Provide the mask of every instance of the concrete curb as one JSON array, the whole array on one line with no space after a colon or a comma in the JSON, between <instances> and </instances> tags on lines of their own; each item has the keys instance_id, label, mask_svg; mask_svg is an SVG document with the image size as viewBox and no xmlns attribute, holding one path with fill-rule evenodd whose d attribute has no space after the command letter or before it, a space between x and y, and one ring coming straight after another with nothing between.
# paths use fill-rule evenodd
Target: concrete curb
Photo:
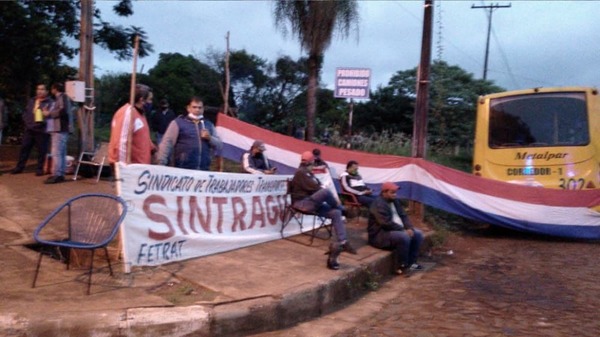
<instances>
[{"instance_id":1,"label":"concrete curb","mask_svg":"<svg viewBox=\"0 0 600 337\"><path fill-rule=\"evenodd\" d=\"M314 284L303 284L285 293L219 304L176 307L133 308L125 310L79 312L52 312L50 307L44 316L30 317L11 313L0 315L0 335L7 336L47 337L116 336L120 337L155 336L242 336L282 329L332 312L351 303L369 291L368 282L382 282L390 274L392 259L390 253L382 252L366 259L366 262L341 270L338 275L325 282Z\"/></svg>"}]
</instances>

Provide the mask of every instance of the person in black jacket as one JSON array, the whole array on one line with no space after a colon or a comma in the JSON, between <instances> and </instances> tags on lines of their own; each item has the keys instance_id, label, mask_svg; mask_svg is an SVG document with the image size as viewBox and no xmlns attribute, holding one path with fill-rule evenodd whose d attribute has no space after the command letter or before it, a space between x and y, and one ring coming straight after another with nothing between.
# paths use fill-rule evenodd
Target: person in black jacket
<instances>
[{"instance_id":1,"label":"person in black jacket","mask_svg":"<svg viewBox=\"0 0 600 337\"><path fill-rule=\"evenodd\" d=\"M165 99L161 99L159 103L159 109L152 114L150 123L151 129L155 132L156 142L157 145L160 145L161 140L169 125L176 117L174 110L170 109L168 101Z\"/></svg>"},{"instance_id":2,"label":"person in black jacket","mask_svg":"<svg viewBox=\"0 0 600 337\"><path fill-rule=\"evenodd\" d=\"M372 194L372 190L368 188L363 180L362 176L358 172L359 163L351 159L347 164L347 170L340 175L340 181L341 187L344 192L354 194L358 202L362 205L368 208L371 204L375 198Z\"/></svg>"},{"instance_id":3,"label":"person in black jacket","mask_svg":"<svg viewBox=\"0 0 600 337\"><path fill-rule=\"evenodd\" d=\"M330 190L321 186L320 182L312 172L315 161L314 154L310 151L306 151L301 156L301 162L299 167L295 173L291 183L291 194L293 206L307 212L315 212L324 217L331 219L336 238L330 243L327 263L327 267L336 271L340 267L337 259L341 252L345 251L353 254L357 254L356 250L349 243L346 236L346 229L344 221L342 218L343 207L337 200Z\"/></svg>"},{"instance_id":4,"label":"person in black jacket","mask_svg":"<svg viewBox=\"0 0 600 337\"><path fill-rule=\"evenodd\" d=\"M261 140L257 140L253 142L253 143L249 151L245 152L242 156L242 168L244 172L254 174L274 174L276 171L276 167L271 166L267 157L264 153L266 149L264 142Z\"/></svg>"},{"instance_id":5,"label":"person in black jacket","mask_svg":"<svg viewBox=\"0 0 600 337\"><path fill-rule=\"evenodd\" d=\"M25 129L24 133L18 161L15 167L10 174L19 174L23 172L32 149L35 145L37 149L37 157L36 176L42 176L44 173L44 165L48 150L49 136L46 130L46 124L42 110L48 110L53 105L53 101L48 95L49 93L46 84L38 84L36 87L36 96L29 100L22 117L25 125Z\"/></svg>"},{"instance_id":6,"label":"person in black jacket","mask_svg":"<svg viewBox=\"0 0 600 337\"><path fill-rule=\"evenodd\" d=\"M417 264L417 260L420 247L423 241L423 236L422 232L414 227L405 212L399 200L396 196L399 187L392 182L384 182L382 185L381 193L372 203L369 210L368 229L368 243L374 247L393 251L395 259L395 269L397 274L407 274L412 270L418 270L423 269L421 265Z\"/></svg>"}]
</instances>

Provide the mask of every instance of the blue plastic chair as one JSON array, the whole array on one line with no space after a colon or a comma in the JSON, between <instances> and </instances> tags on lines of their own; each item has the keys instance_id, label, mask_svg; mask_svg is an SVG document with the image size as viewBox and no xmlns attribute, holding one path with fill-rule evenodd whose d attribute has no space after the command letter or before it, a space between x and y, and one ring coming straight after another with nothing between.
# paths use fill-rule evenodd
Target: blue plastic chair
<instances>
[{"instance_id":1,"label":"blue plastic chair","mask_svg":"<svg viewBox=\"0 0 600 337\"><path fill-rule=\"evenodd\" d=\"M90 294L95 249L104 249L111 277L113 273L111 263L107 248L108 244L114 239L126 214L127 206L124 200L117 196L106 194L94 193L92 194L84 194L71 198L52 212L35 230L33 236L38 243L55 248L61 257L60 248L67 248L66 261L67 269L69 269L71 249L82 249L91 251L87 294ZM41 248L32 287L35 287L44 251Z\"/></svg>"}]
</instances>

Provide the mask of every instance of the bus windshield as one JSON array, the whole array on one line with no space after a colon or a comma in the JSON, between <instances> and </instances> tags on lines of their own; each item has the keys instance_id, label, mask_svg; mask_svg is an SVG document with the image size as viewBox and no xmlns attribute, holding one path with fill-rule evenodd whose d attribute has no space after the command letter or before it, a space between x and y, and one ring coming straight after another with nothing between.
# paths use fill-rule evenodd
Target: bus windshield
<instances>
[{"instance_id":1,"label":"bus windshield","mask_svg":"<svg viewBox=\"0 0 600 337\"><path fill-rule=\"evenodd\" d=\"M490 100L489 121L489 148L549 147L554 146L584 146L589 144L590 140L585 92L562 92L560 93L546 93L528 94L494 99Z\"/></svg>"}]
</instances>

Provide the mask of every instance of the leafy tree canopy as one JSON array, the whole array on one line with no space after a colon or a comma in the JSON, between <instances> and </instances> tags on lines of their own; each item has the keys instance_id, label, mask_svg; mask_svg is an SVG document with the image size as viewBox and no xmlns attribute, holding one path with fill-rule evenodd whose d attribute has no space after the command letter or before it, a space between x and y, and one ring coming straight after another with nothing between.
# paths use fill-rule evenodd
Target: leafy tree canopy
<instances>
[{"instance_id":1,"label":"leafy tree canopy","mask_svg":"<svg viewBox=\"0 0 600 337\"><path fill-rule=\"evenodd\" d=\"M22 105L33 92L35 84L62 81L74 77L78 70L65 66L64 61L74 58L79 50L74 39L79 39L80 25L80 2L75 0L55 1L36 1L18 0L18 1L0 1L0 43L3 51L0 55L0 89L8 100ZM132 42L136 34L141 36L139 56L143 57L152 52L152 45L147 42L145 32L140 27L129 27L113 26L101 20L101 11L97 10L92 14L100 23L95 25L96 30L94 36L95 41L101 46L115 53L118 59L131 58ZM118 15L130 15L132 11L131 0L121 0L114 8Z\"/></svg>"},{"instance_id":2,"label":"leafy tree canopy","mask_svg":"<svg viewBox=\"0 0 600 337\"><path fill-rule=\"evenodd\" d=\"M203 97L205 106L221 107L222 101L219 86L219 82L221 78L220 74L209 66L190 55L186 56L178 53L160 53L156 66L151 69L148 74L148 84L154 89L155 100L165 98L169 101L172 108L178 113L184 113L186 105L193 95Z\"/></svg>"}]
</instances>

